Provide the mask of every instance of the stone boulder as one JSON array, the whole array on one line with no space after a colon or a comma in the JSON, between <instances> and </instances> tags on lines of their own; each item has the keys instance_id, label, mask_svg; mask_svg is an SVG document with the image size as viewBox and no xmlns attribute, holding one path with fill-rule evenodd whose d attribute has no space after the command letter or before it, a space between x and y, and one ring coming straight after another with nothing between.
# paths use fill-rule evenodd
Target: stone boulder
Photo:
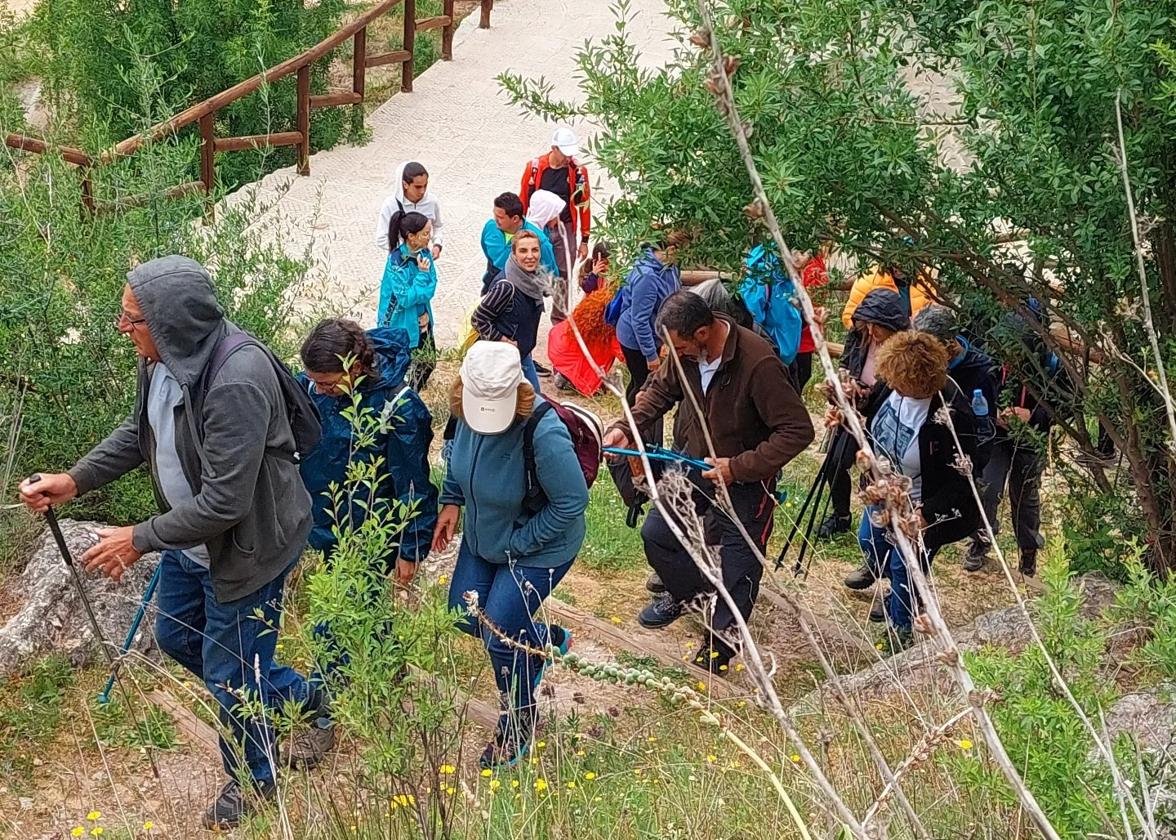
<instances>
[{"instance_id":1,"label":"stone boulder","mask_svg":"<svg viewBox=\"0 0 1176 840\"><path fill-rule=\"evenodd\" d=\"M0 679L22 671L35 661L51 654L64 654L76 667L105 659L96 641L75 583L50 531L46 528L35 544L33 553L5 599L18 603L17 611L0 628ZM103 575L81 572L87 594L106 642L117 651L123 641L158 561L158 554L147 554L127 571L117 584ZM76 561L96 540L95 530L107 527L103 523L62 520L60 524L67 543ZM146 652L152 645L152 621L155 611L149 611L135 640L135 650Z\"/></svg>"}]
</instances>

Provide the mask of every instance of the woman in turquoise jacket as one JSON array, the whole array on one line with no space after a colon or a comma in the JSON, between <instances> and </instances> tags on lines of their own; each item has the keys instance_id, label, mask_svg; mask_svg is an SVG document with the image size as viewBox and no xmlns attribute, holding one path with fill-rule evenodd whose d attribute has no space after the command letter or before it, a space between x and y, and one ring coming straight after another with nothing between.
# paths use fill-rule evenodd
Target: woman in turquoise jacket
<instances>
[{"instance_id":1,"label":"woman in turquoise jacket","mask_svg":"<svg viewBox=\"0 0 1176 840\"><path fill-rule=\"evenodd\" d=\"M548 644L566 654L571 636L563 627L535 622L533 617L548 594L568 572L584 540L588 489L569 431L554 409L545 410L532 423L534 479L542 493L528 495L524 449L525 430L541 399L523 378L518 348L506 341L476 341L467 354L451 396L451 410L457 422L441 498L442 507L434 535L433 550L444 550L452 540L464 507L464 527L449 594L450 609L466 609L465 593L474 592L483 619L467 613L460 629L484 641L504 707L494 739L487 746L479 762L486 770L515 765L528 749L537 716L535 696L547 660L541 655L528 655L511 642L542 648Z\"/></svg>"},{"instance_id":2,"label":"woman in turquoise jacket","mask_svg":"<svg viewBox=\"0 0 1176 840\"><path fill-rule=\"evenodd\" d=\"M376 325L404 329L409 338L409 346L413 353L413 362L407 377L408 384L418 393L425 388L435 366L436 353L431 302L436 290L437 277L433 258L428 249L431 235L431 221L421 213L396 211L390 219L388 232L389 252L381 284Z\"/></svg>"}]
</instances>

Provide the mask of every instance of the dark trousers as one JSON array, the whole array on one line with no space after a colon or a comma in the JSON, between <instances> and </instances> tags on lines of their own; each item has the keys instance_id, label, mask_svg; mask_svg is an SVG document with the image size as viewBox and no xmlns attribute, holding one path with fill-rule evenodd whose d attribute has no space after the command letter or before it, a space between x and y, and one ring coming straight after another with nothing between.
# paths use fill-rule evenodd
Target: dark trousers
<instances>
[{"instance_id":1,"label":"dark trousers","mask_svg":"<svg viewBox=\"0 0 1176 840\"><path fill-rule=\"evenodd\" d=\"M536 568L504 563L492 563L474 555L462 540L449 591L449 609L464 612L466 607L463 595L470 590L477 593L479 607L489 621L506 637L540 649L548 643L549 626L533 620L543 601L572 567L573 560L554 568ZM508 732L527 738L536 714L535 694L542 674L544 657L530 655L510 645L474 617L468 615L459 623L459 629L482 640L489 656L506 717L502 724Z\"/></svg>"},{"instance_id":2,"label":"dark trousers","mask_svg":"<svg viewBox=\"0 0 1176 840\"><path fill-rule=\"evenodd\" d=\"M626 365L630 375L629 382L625 393L626 401L631 408L635 404L637 395L647 380L650 373L646 359L641 351L621 345ZM664 438L664 421L660 418L641 431L646 444L662 445Z\"/></svg>"},{"instance_id":3,"label":"dark trousers","mask_svg":"<svg viewBox=\"0 0 1176 840\"><path fill-rule=\"evenodd\" d=\"M813 366L813 351L797 353L792 363L789 367L789 371L793 379L793 383L799 395L811 379Z\"/></svg>"},{"instance_id":4,"label":"dark trousers","mask_svg":"<svg viewBox=\"0 0 1176 840\"><path fill-rule=\"evenodd\" d=\"M209 571L180 551L164 551L160 560L162 570L157 592L156 639L161 650L203 681L218 703L221 726L220 748L225 771L235 779L244 768L256 783L273 782L276 747L273 729L265 714L246 714L241 704L262 701L267 709L278 710L287 701L297 702L306 710L316 712L325 700L298 671L273 663L280 621L285 572L253 594L225 604L216 600ZM240 766L243 755L245 768Z\"/></svg>"},{"instance_id":5,"label":"dark trousers","mask_svg":"<svg viewBox=\"0 0 1176 840\"><path fill-rule=\"evenodd\" d=\"M998 513L1007 483L1010 505L1010 517L1015 531L1018 548L1022 551L1039 549L1044 544L1040 531L1041 506L1040 501L1040 488L1044 465L1039 453L1031 448L1017 445L1012 439L1005 437L995 441L982 477L981 496L985 513L995 535L1000 529ZM974 538L975 544L987 544L987 536L981 529Z\"/></svg>"},{"instance_id":6,"label":"dark trousers","mask_svg":"<svg viewBox=\"0 0 1176 840\"><path fill-rule=\"evenodd\" d=\"M427 327L421 329L418 347L412 351L412 359L406 379L411 388L419 394L423 391L436 367L437 351L434 335L434 327L431 320Z\"/></svg>"},{"instance_id":7,"label":"dark trousers","mask_svg":"<svg viewBox=\"0 0 1176 840\"><path fill-rule=\"evenodd\" d=\"M750 617L757 595L764 568L734 524L701 493L695 493L696 509L702 517L707 544L718 547L721 560L722 580L744 618ZM654 507L646 518L642 528L642 537L647 561L663 582L668 593L679 602L687 602L698 596L714 591L687 551L678 541L659 511ZM773 501L763 484L731 484L729 489L737 517L755 541L760 552L764 552L773 524ZM734 622L734 615L721 597L717 602L710 626L717 633L725 630Z\"/></svg>"},{"instance_id":8,"label":"dark trousers","mask_svg":"<svg viewBox=\"0 0 1176 840\"><path fill-rule=\"evenodd\" d=\"M852 482L851 471L856 461L856 456L859 449L857 441L848 431L839 427L836 432L829 447L827 458L831 459L828 464L829 474L831 506L833 515L847 519L851 513L851 500Z\"/></svg>"}]
</instances>

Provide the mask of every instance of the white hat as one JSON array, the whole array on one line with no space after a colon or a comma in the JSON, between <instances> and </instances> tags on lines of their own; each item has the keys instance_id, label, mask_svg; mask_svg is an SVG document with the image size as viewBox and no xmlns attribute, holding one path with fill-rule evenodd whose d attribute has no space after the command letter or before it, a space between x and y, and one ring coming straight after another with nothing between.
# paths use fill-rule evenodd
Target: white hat
<instances>
[{"instance_id":1,"label":"white hat","mask_svg":"<svg viewBox=\"0 0 1176 840\"><path fill-rule=\"evenodd\" d=\"M521 359L517 347L507 342L479 340L473 344L465 356L460 371L462 386L462 411L466 424L477 433L497 434L506 430L515 419L518 388L522 381Z\"/></svg>"},{"instance_id":2,"label":"white hat","mask_svg":"<svg viewBox=\"0 0 1176 840\"><path fill-rule=\"evenodd\" d=\"M579 142L577 135L574 130L569 127L562 126L555 129L552 136L551 144L556 147L565 155L569 157L574 157L578 155L580 151Z\"/></svg>"}]
</instances>

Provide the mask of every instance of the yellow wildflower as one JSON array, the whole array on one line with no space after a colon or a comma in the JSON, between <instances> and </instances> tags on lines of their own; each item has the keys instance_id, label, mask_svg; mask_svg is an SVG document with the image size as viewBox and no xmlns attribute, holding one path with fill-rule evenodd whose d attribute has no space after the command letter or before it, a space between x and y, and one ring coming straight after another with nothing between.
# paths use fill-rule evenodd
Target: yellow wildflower
<instances>
[{"instance_id":1,"label":"yellow wildflower","mask_svg":"<svg viewBox=\"0 0 1176 840\"><path fill-rule=\"evenodd\" d=\"M585 780L591 781L597 778L597 774L593 771L589 771L584 774Z\"/></svg>"},{"instance_id":2,"label":"yellow wildflower","mask_svg":"<svg viewBox=\"0 0 1176 840\"><path fill-rule=\"evenodd\" d=\"M102 816L101 812L96 810L92 810L87 816L87 820L91 821L95 821L100 820Z\"/></svg>"},{"instance_id":3,"label":"yellow wildflower","mask_svg":"<svg viewBox=\"0 0 1176 840\"><path fill-rule=\"evenodd\" d=\"M566 787L570 790L574 790L576 787L576 782L574 781L570 781L566 782Z\"/></svg>"},{"instance_id":4,"label":"yellow wildflower","mask_svg":"<svg viewBox=\"0 0 1176 840\"><path fill-rule=\"evenodd\" d=\"M493 779L490 783L490 787L491 791L497 791L501 786L501 781L497 779Z\"/></svg>"},{"instance_id":5,"label":"yellow wildflower","mask_svg":"<svg viewBox=\"0 0 1176 840\"><path fill-rule=\"evenodd\" d=\"M974 747L973 742L967 739L963 739L956 742L960 749L965 750L970 750Z\"/></svg>"},{"instance_id":6,"label":"yellow wildflower","mask_svg":"<svg viewBox=\"0 0 1176 840\"><path fill-rule=\"evenodd\" d=\"M705 691L707 687L706 683L700 680L696 685L696 688L700 691Z\"/></svg>"},{"instance_id":7,"label":"yellow wildflower","mask_svg":"<svg viewBox=\"0 0 1176 840\"><path fill-rule=\"evenodd\" d=\"M517 788L521 785L520 784L519 780L515 779L511 779L511 787L513 788Z\"/></svg>"},{"instance_id":8,"label":"yellow wildflower","mask_svg":"<svg viewBox=\"0 0 1176 840\"><path fill-rule=\"evenodd\" d=\"M444 792L448 794L448 795L452 795L456 793L456 788L452 786L448 786L444 788Z\"/></svg>"},{"instance_id":9,"label":"yellow wildflower","mask_svg":"<svg viewBox=\"0 0 1176 840\"><path fill-rule=\"evenodd\" d=\"M709 763L713 763L717 761L717 756L713 754L708 754L706 757L706 761Z\"/></svg>"},{"instance_id":10,"label":"yellow wildflower","mask_svg":"<svg viewBox=\"0 0 1176 840\"><path fill-rule=\"evenodd\" d=\"M652 735L647 736L647 741L651 743L656 742L657 740L656 736Z\"/></svg>"},{"instance_id":11,"label":"yellow wildflower","mask_svg":"<svg viewBox=\"0 0 1176 840\"><path fill-rule=\"evenodd\" d=\"M143 828L146 831L152 831L154 828L154 822L149 820L144 823Z\"/></svg>"},{"instance_id":12,"label":"yellow wildflower","mask_svg":"<svg viewBox=\"0 0 1176 840\"><path fill-rule=\"evenodd\" d=\"M534 782L534 786L535 790L541 792L547 789L548 785L545 779L539 778Z\"/></svg>"},{"instance_id":13,"label":"yellow wildflower","mask_svg":"<svg viewBox=\"0 0 1176 840\"><path fill-rule=\"evenodd\" d=\"M790 760L794 763L801 763L801 756L798 754L794 754L790 756Z\"/></svg>"},{"instance_id":14,"label":"yellow wildflower","mask_svg":"<svg viewBox=\"0 0 1176 840\"><path fill-rule=\"evenodd\" d=\"M438 577L438 584L443 585L447 583L448 579L447 575L443 574Z\"/></svg>"},{"instance_id":15,"label":"yellow wildflower","mask_svg":"<svg viewBox=\"0 0 1176 840\"><path fill-rule=\"evenodd\" d=\"M442 764L439 769L439 773L443 775L453 775L456 771L456 767L452 765L448 764Z\"/></svg>"},{"instance_id":16,"label":"yellow wildflower","mask_svg":"<svg viewBox=\"0 0 1176 840\"><path fill-rule=\"evenodd\" d=\"M71 836L76 837L81 837L85 833L85 829L81 826L75 826L71 831Z\"/></svg>"},{"instance_id":17,"label":"yellow wildflower","mask_svg":"<svg viewBox=\"0 0 1176 840\"><path fill-rule=\"evenodd\" d=\"M539 740L536 745L538 749L544 749L546 746L546 742L543 740Z\"/></svg>"},{"instance_id":18,"label":"yellow wildflower","mask_svg":"<svg viewBox=\"0 0 1176 840\"><path fill-rule=\"evenodd\" d=\"M101 836L104 832L104 828L101 826L97 826L90 830L91 835L96 837Z\"/></svg>"},{"instance_id":19,"label":"yellow wildflower","mask_svg":"<svg viewBox=\"0 0 1176 840\"><path fill-rule=\"evenodd\" d=\"M735 671L738 672L744 671L745 667L743 663L736 663L735 667Z\"/></svg>"}]
</instances>

